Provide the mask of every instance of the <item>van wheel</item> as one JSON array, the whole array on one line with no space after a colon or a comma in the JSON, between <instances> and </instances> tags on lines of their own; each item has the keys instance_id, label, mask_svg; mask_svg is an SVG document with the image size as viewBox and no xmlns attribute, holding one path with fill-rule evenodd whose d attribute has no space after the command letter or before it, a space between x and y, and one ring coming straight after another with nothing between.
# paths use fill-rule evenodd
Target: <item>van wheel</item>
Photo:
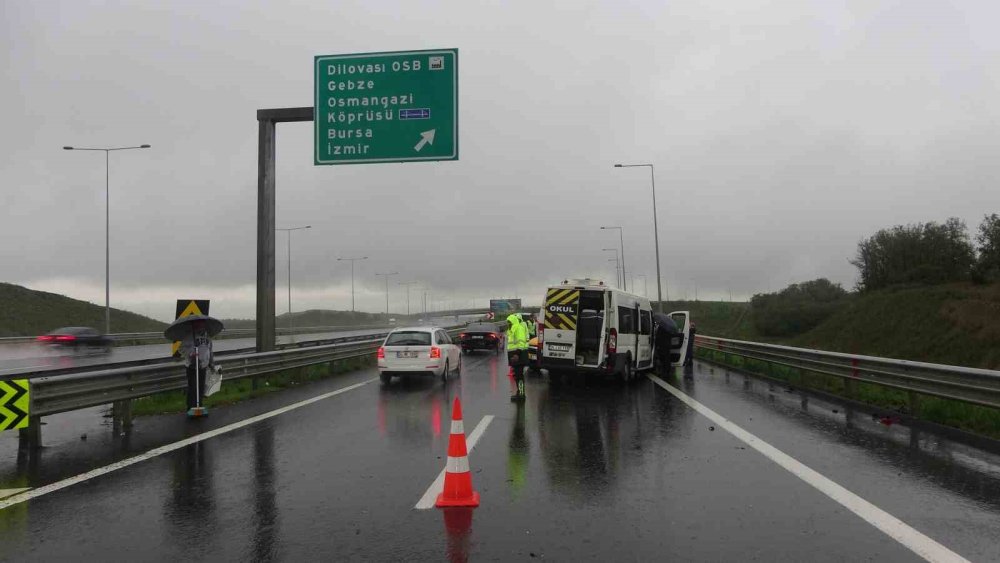
<instances>
[{"instance_id":1,"label":"van wheel","mask_svg":"<svg viewBox=\"0 0 1000 563\"><path fill-rule=\"evenodd\" d=\"M624 368L622 373L622 377L623 381L627 383L632 381L633 378L632 363L631 357L627 357Z\"/></svg>"}]
</instances>

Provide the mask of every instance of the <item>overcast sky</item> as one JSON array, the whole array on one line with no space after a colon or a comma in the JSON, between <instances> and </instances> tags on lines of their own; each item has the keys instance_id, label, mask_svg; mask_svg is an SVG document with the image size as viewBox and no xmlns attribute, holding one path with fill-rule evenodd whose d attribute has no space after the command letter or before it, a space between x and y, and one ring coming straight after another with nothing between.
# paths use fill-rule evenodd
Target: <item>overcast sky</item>
<instances>
[{"instance_id":1,"label":"overcast sky","mask_svg":"<svg viewBox=\"0 0 1000 563\"><path fill-rule=\"evenodd\" d=\"M175 298L210 298L215 316L254 316L257 108L312 106L314 55L457 47L460 60L460 161L431 163L313 166L311 123L281 124L278 129L277 226L313 225L293 236L293 308L350 308L350 267L336 257L370 255L356 270L358 309L384 310L384 285L374 272L401 272L390 284L392 310L406 309L404 280L429 288L431 302L484 305L489 297L518 297L538 303L547 284L575 275L614 279L613 254L600 251L619 242L600 225L624 225L627 270L648 276L649 294L656 295L650 178L646 169L614 169L614 162L652 162L656 169L663 282L671 298L738 298L822 276L852 287L856 270L848 263L860 238L888 225L960 217L974 229L985 213L998 211L1000 127L1000 2L988 1L852 1L442 2L35 2L0 0L0 41L7 56L0 75L4 121L0 131L0 279L104 304L104 154L62 151L61 147L151 144L152 149L111 154L111 304L163 319L172 317ZM286 311L286 240L277 239L277 310ZM411 294L415 310L423 295L415 289Z\"/></svg>"}]
</instances>

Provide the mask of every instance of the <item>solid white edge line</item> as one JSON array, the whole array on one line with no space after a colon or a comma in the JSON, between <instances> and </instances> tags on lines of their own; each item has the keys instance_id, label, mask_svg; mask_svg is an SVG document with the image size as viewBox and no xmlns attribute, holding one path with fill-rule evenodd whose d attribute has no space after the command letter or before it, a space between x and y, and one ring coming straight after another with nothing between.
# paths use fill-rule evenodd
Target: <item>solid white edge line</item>
<instances>
[{"instance_id":1,"label":"solid white edge line","mask_svg":"<svg viewBox=\"0 0 1000 563\"><path fill-rule=\"evenodd\" d=\"M0 499L6 498L25 491L30 490L30 488L11 488L9 489L0 489Z\"/></svg>"},{"instance_id":2,"label":"solid white edge line","mask_svg":"<svg viewBox=\"0 0 1000 563\"><path fill-rule=\"evenodd\" d=\"M36 488L0 501L0 510L19 504L97 477L128 467L135 464L229 432L291 411L308 405L361 387L379 379L372 378L361 382L326 393L240 421L169 444L152 449L142 454L68 478Z\"/></svg>"},{"instance_id":3,"label":"solid white edge line","mask_svg":"<svg viewBox=\"0 0 1000 563\"><path fill-rule=\"evenodd\" d=\"M443 489L446 469L442 469L438 476L432 483L418 502L414 508L421 510L429 509L435 506L437 496ZM471 453L476 444L494 418L494 415L485 415L480 421L471 433L467 436L467 453Z\"/></svg>"},{"instance_id":4,"label":"solid white edge line","mask_svg":"<svg viewBox=\"0 0 1000 563\"><path fill-rule=\"evenodd\" d=\"M826 495L924 559L933 562L968 562L968 560L840 485L805 465L727 419L656 376L646 375L650 380L740 440L803 481Z\"/></svg>"}]
</instances>

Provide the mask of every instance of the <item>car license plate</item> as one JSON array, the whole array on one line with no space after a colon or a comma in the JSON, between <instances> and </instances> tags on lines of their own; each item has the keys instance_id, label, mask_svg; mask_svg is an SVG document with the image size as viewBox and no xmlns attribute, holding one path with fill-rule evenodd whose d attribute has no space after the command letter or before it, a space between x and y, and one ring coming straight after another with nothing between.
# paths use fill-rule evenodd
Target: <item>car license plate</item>
<instances>
[{"instance_id":1,"label":"car license plate","mask_svg":"<svg viewBox=\"0 0 1000 563\"><path fill-rule=\"evenodd\" d=\"M529 360L533 361L537 360L537 355L530 353L529 352L528 358L529 356Z\"/></svg>"},{"instance_id":2,"label":"car license plate","mask_svg":"<svg viewBox=\"0 0 1000 563\"><path fill-rule=\"evenodd\" d=\"M474 336L471 338L481 340L485 337L481 336Z\"/></svg>"},{"instance_id":3,"label":"car license plate","mask_svg":"<svg viewBox=\"0 0 1000 563\"><path fill-rule=\"evenodd\" d=\"M397 352L396 354L397 358L416 358L417 356L417 352L407 351L403 352Z\"/></svg>"}]
</instances>

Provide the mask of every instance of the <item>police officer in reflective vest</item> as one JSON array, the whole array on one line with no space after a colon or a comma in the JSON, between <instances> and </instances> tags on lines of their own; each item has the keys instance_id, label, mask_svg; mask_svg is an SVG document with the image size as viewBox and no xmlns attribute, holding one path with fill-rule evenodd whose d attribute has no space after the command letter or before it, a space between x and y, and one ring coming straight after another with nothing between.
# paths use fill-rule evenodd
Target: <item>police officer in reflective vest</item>
<instances>
[{"instance_id":1,"label":"police officer in reflective vest","mask_svg":"<svg viewBox=\"0 0 1000 563\"><path fill-rule=\"evenodd\" d=\"M511 314L506 318L509 324L507 342L508 362L512 369L517 389L511 400L524 400L525 394L524 370L527 364L528 330L526 325L519 314Z\"/></svg>"}]
</instances>

